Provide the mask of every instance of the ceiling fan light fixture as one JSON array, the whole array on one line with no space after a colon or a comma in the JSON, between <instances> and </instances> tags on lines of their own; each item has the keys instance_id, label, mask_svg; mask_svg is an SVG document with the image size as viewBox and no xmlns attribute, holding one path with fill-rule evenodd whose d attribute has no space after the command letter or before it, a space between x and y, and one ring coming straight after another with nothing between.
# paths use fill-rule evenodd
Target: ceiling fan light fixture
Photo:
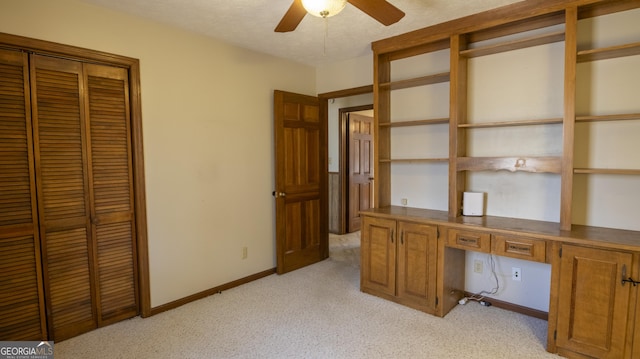
<instances>
[{"instance_id":1,"label":"ceiling fan light fixture","mask_svg":"<svg viewBox=\"0 0 640 359\"><path fill-rule=\"evenodd\" d=\"M308 13L314 16L319 17L325 18L333 16L337 14L343 10L347 3L347 0L301 0L303 6Z\"/></svg>"}]
</instances>

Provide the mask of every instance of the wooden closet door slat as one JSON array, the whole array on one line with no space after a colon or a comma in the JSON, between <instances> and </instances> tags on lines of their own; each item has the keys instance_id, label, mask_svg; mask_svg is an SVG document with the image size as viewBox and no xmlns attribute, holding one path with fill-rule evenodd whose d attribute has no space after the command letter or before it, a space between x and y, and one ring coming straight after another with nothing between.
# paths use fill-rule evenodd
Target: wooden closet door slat
<instances>
[{"instance_id":1,"label":"wooden closet door slat","mask_svg":"<svg viewBox=\"0 0 640 359\"><path fill-rule=\"evenodd\" d=\"M90 221L90 202L88 188L88 175L86 169L85 118L83 101L84 85L81 63L72 61L33 55L31 65L33 120L40 223L43 251L43 267L49 324L49 332L54 340L61 340L90 330L97 327L94 299L93 264L93 249Z\"/></svg>"},{"instance_id":2,"label":"wooden closet door slat","mask_svg":"<svg viewBox=\"0 0 640 359\"><path fill-rule=\"evenodd\" d=\"M16 51L0 50L0 340L46 340L46 325L40 261L40 247L37 223L37 212L33 160L27 55Z\"/></svg>"},{"instance_id":3,"label":"wooden closet door slat","mask_svg":"<svg viewBox=\"0 0 640 359\"><path fill-rule=\"evenodd\" d=\"M87 114L89 121L89 141L90 183L93 207L93 232L97 249L97 272L100 324L104 325L137 315L139 311L138 306L134 213L129 101L128 96L128 74L125 69L89 64L85 64L86 86L88 95Z\"/></svg>"}]
</instances>

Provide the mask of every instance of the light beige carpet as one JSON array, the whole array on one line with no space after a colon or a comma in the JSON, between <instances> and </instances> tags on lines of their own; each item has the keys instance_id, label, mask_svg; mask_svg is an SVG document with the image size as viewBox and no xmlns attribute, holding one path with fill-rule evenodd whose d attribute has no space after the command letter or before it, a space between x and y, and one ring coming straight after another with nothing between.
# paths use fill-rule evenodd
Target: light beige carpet
<instances>
[{"instance_id":1,"label":"light beige carpet","mask_svg":"<svg viewBox=\"0 0 640 359\"><path fill-rule=\"evenodd\" d=\"M475 303L457 307L444 318L439 318L359 292L359 269L354 261L342 261L349 255L324 261L284 275L273 275L146 319L134 318L55 344L55 359L73 358L94 359L133 358L381 358L532 358L558 358L545 352L546 328L545 321L491 307L483 307ZM335 245L349 249L348 241Z\"/></svg>"},{"instance_id":2,"label":"light beige carpet","mask_svg":"<svg viewBox=\"0 0 640 359\"><path fill-rule=\"evenodd\" d=\"M360 231L355 232L342 235L329 234L329 250L331 259L337 261L359 268L360 264Z\"/></svg>"}]
</instances>

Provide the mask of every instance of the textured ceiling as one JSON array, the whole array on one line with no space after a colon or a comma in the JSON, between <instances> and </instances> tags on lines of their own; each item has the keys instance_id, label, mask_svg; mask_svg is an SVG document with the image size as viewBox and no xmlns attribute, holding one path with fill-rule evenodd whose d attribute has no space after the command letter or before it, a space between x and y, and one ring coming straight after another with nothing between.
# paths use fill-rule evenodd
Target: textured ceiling
<instances>
[{"instance_id":1,"label":"textured ceiling","mask_svg":"<svg viewBox=\"0 0 640 359\"><path fill-rule=\"evenodd\" d=\"M275 33L273 30L291 4L293 0L81 0L89 3L155 20L225 41L246 48L315 66L371 54L370 46L371 42L486 10L517 2L516 0L388 0L407 14L397 23L387 27L382 25L350 4L340 13L327 21L307 14L295 31L288 33Z\"/></svg>"}]
</instances>

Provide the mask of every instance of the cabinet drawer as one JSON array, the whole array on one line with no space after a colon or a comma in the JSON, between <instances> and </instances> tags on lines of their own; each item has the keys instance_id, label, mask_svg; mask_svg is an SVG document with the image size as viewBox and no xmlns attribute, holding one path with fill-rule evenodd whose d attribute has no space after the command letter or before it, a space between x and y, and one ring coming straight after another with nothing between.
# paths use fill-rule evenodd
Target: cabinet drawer
<instances>
[{"instance_id":1,"label":"cabinet drawer","mask_svg":"<svg viewBox=\"0 0 640 359\"><path fill-rule=\"evenodd\" d=\"M491 248L490 243L490 233L471 231L452 229L448 230L447 246L452 247L480 252L489 253Z\"/></svg>"},{"instance_id":2,"label":"cabinet drawer","mask_svg":"<svg viewBox=\"0 0 640 359\"><path fill-rule=\"evenodd\" d=\"M494 235L492 242L492 252L497 255L533 261L546 262L546 242L543 240L539 240L514 236L498 235Z\"/></svg>"}]
</instances>

